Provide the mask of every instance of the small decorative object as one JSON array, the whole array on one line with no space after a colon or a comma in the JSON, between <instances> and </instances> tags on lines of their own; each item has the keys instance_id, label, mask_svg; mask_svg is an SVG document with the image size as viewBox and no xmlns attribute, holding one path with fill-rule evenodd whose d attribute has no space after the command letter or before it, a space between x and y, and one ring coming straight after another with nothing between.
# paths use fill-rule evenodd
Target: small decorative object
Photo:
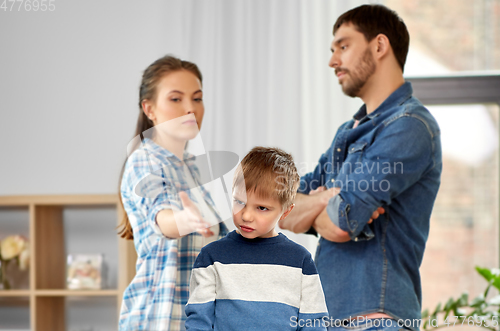
<instances>
[{"instance_id":1,"label":"small decorative object","mask_svg":"<svg viewBox=\"0 0 500 331\"><path fill-rule=\"evenodd\" d=\"M67 263L68 267L67 272L67 288L76 290L83 289L101 289L102 277L102 266L103 258L102 254L75 254L73 255L68 255Z\"/></svg>"},{"instance_id":2,"label":"small decorative object","mask_svg":"<svg viewBox=\"0 0 500 331\"><path fill-rule=\"evenodd\" d=\"M11 289L11 284L9 280L7 267L13 259L18 266L21 271L27 270L29 266L30 256L29 242L25 237L18 235L12 235L7 237L0 242L0 289L6 290Z\"/></svg>"}]
</instances>

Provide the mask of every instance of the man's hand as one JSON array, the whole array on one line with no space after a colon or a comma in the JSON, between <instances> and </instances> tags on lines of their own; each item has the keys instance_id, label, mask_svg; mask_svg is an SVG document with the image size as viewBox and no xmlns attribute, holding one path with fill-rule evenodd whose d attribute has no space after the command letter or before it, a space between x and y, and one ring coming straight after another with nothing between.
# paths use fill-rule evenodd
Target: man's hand
<instances>
[{"instance_id":1,"label":"man's hand","mask_svg":"<svg viewBox=\"0 0 500 331\"><path fill-rule=\"evenodd\" d=\"M368 224L372 223L374 219L377 219L380 215L385 213L385 209L383 207L379 207L376 211L374 211L371 217L368 222Z\"/></svg>"}]
</instances>

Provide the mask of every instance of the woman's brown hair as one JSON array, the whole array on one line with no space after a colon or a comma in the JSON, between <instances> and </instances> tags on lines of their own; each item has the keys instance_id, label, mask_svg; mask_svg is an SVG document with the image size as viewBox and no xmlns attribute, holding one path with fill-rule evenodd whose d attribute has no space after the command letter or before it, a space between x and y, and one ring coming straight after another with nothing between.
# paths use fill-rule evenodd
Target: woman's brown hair
<instances>
[{"instance_id":1,"label":"woman's brown hair","mask_svg":"<svg viewBox=\"0 0 500 331\"><path fill-rule=\"evenodd\" d=\"M153 62L144 72L139 90L139 108L140 110L134 137L140 136L143 139L142 133L147 130L153 127L154 123L146 116L142 107L142 102L146 99L155 103L157 95L157 87L161 79L166 75L175 71L186 70L192 73L202 82L202 75L197 65L191 62L181 60L171 55L167 55ZM120 228L118 234L123 238L133 240L133 233L132 228L125 210L123 210L123 218L118 228ZM120 191L125 166L125 162L120 176L119 198L122 209L124 209Z\"/></svg>"}]
</instances>

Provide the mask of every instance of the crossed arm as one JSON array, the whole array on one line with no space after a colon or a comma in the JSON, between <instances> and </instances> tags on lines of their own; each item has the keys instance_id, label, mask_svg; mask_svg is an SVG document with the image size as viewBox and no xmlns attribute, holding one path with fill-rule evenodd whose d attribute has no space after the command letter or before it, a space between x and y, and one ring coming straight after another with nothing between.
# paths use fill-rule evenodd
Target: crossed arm
<instances>
[{"instance_id":1,"label":"crossed arm","mask_svg":"<svg viewBox=\"0 0 500 331\"><path fill-rule=\"evenodd\" d=\"M331 221L327 213L326 209L329 199L339 194L340 188L333 188L326 190L324 186L312 191L308 195L297 193L294 210L284 219L279 222L279 226L283 229L289 230L295 233L302 233L307 231L312 227L324 238L330 241L340 243L352 240L347 232L342 230ZM370 223L386 211L382 208L378 208L372 215L368 223Z\"/></svg>"}]
</instances>

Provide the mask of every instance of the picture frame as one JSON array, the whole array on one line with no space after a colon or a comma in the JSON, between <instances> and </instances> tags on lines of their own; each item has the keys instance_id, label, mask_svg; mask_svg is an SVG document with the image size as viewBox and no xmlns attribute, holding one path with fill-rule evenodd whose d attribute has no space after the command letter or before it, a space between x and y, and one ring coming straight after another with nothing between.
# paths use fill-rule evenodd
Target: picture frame
<instances>
[{"instance_id":1,"label":"picture frame","mask_svg":"<svg viewBox=\"0 0 500 331\"><path fill-rule=\"evenodd\" d=\"M67 258L67 288L73 290L98 290L102 288L102 280L103 258L103 254L70 254Z\"/></svg>"}]
</instances>

